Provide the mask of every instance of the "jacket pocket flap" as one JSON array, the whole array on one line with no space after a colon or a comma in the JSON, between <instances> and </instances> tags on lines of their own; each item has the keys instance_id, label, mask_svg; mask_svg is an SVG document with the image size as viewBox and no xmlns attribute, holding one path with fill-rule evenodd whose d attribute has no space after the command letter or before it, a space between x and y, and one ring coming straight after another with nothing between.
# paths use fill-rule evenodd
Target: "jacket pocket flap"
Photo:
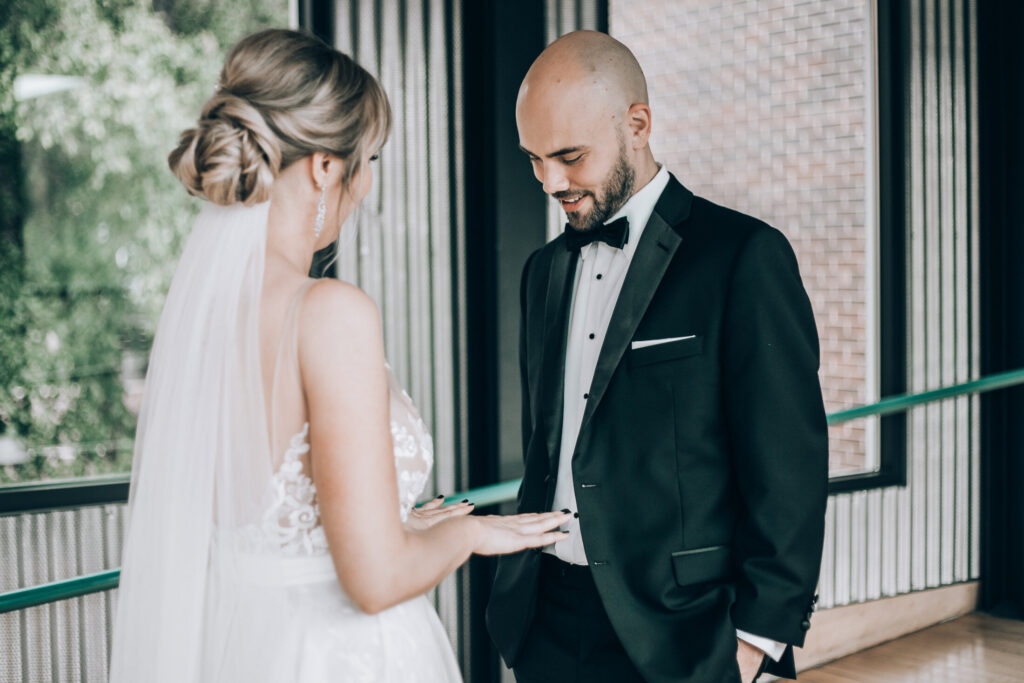
<instances>
[{"instance_id":1,"label":"jacket pocket flap","mask_svg":"<svg viewBox=\"0 0 1024 683\"><path fill-rule=\"evenodd\" d=\"M690 550L685 550L672 553L673 572L678 585L685 586L724 578L730 576L733 572L730 546L720 545Z\"/></svg>"},{"instance_id":2,"label":"jacket pocket flap","mask_svg":"<svg viewBox=\"0 0 1024 683\"><path fill-rule=\"evenodd\" d=\"M701 354L703 350L703 335L696 335L689 338L635 349L630 349L627 356L629 366L632 367Z\"/></svg>"}]
</instances>

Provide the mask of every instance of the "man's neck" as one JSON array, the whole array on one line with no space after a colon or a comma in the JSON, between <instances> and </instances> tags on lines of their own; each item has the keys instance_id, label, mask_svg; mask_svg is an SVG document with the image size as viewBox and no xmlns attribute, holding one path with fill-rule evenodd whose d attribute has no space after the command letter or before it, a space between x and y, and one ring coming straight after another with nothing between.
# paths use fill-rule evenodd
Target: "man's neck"
<instances>
[{"instance_id":1,"label":"man's neck","mask_svg":"<svg viewBox=\"0 0 1024 683\"><path fill-rule=\"evenodd\" d=\"M636 182L631 197L650 183L660 170L652 155L649 152L643 156L640 164L636 168Z\"/></svg>"}]
</instances>

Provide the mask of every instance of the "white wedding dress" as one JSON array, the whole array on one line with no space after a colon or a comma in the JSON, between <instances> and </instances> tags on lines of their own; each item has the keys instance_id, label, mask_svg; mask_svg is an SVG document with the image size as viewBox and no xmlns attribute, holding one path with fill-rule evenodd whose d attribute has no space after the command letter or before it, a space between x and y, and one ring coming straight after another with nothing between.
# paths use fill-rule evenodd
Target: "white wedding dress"
<instances>
[{"instance_id":1,"label":"white wedding dress","mask_svg":"<svg viewBox=\"0 0 1024 683\"><path fill-rule=\"evenodd\" d=\"M450 641L429 598L420 596L373 615L362 613L344 593L329 554L314 483L297 352L297 310L311 281L293 292L280 329L270 388L265 386L260 338L268 204L224 207L204 203L175 274L154 340L138 427L110 669L110 683L446 683L462 681ZM387 367L390 390L390 416L401 516L404 521L428 480L433 461L432 439L410 400ZM334 548L335 554L358 551Z\"/></svg>"},{"instance_id":2,"label":"white wedding dress","mask_svg":"<svg viewBox=\"0 0 1024 683\"><path fill-rule=\"evenodd\" d=\"M422 595L371 616L359 610L345 594L336 575L321 520L315 484L305 472L304 459L310 450L308 421L291 437L281 463L269 482L268 505L261 524L247 529L245 561L236 576L264 595L269 591L280 592L278 603L286 606L288 628L284 631L277 659L282 668L277 680L299 683L445 683L462 681L449 639L429 598ZM404 522L426 486L433 463L433 440L408 394L400 386L388 365L390 424L397 477L401 518ZM275 398L280 387L299 383L295 334L298 306L310 283L300 289L287 317L273 382Z\"/></svg>"},{"instance_id":3,"label":"white wedding dress","mask_svg":"<svg viewBox=\"0 0 1024 683\"><path fill-rule=\"evenodd\" d=\"M321 524L315 486L304 472L300 457L308 451L308 423L302 431L293 436L280 470L273 477L274 502L267 512L265 526L256 533L261 549L252 555L250 578L256 591L280 591L290 609L289 627L283 635L280 662L294 669L282 672L281 680L299 683L389 683L462 681L447 635L431 602L423 595L371 616L362 612L347 598L338 581ZM391 422L403 521L424 487L432 462L432 440L406 393L399 388L389 368L388 374L391 384ZM267 564L272 565L268 576L273 583L267 586L261 579Z\"/></svg>"}]
</instances>

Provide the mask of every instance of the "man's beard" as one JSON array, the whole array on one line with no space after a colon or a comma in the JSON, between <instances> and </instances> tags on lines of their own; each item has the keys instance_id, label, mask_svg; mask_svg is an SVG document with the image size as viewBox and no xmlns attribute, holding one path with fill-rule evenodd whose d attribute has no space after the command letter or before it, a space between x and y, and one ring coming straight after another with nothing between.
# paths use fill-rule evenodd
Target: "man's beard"
<instances>
[{"instance_id":1,"label":"man's beard","mask_svg":"<svg viewBox=\"0 0 1024 683\"><path fill-rule=\"evenodd\" d=\"M624 153L620 152L618 161L600 188L600 196L590 193L593 200L593 208L588 212L582 215L579 211L567 212L567 218L570 225L577 230L588 230L603 223L623 206L633 193L636 180L635 170L630 165Z\"/></svg>"}]
</instances>

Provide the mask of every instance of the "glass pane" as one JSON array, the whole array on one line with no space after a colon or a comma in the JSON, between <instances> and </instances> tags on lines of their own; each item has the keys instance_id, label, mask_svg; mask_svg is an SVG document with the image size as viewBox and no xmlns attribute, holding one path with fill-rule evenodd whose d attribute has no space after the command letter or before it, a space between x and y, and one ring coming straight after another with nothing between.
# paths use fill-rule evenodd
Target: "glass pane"
<instances>
[{"instance_id":1,"label":"glass pane","mask_svg":"<svg viewBox=\"0 0 1024 683\"><path fill-rule=\"evenodd\" d=\"M874 272L869 237L874 207L868 207L869 157L866 116L870 82L867 75L870 40L869 5L862 0L796 3L780 0L749 2L745 0L612 0L609 11L611 34L633 50L647 75L654 123L651 146L656 158L697 194L761 219L783 231L793 245L816 316L821 346L821 380L828 413L873 402L877 359L873 358L872 321L875 312L866 292L867 274ZM830 428L830 470L833 475L877 470L878 462L870 421L860 420Z\"/></svg>"},{"instance_id":2,"label":"glass pane","mask_svg":"<svg viewBox=\"0 0 1024 683\"><path fill-rule=\"evenodd\" d=\"M16 210L4 219L0 311L0 484L126 472L130 467L134 431L149 351L162 302L187 231L198 208L167 168L166 158L181 131L194 123L203 101L212 93L226 49L244 34L263 27L288 25L288 0L26 0L14 2L13 19L0 34L0 53L13 57L0 74L3 98L0 114L4 193Z\"/></svg>"}]
</instances>

